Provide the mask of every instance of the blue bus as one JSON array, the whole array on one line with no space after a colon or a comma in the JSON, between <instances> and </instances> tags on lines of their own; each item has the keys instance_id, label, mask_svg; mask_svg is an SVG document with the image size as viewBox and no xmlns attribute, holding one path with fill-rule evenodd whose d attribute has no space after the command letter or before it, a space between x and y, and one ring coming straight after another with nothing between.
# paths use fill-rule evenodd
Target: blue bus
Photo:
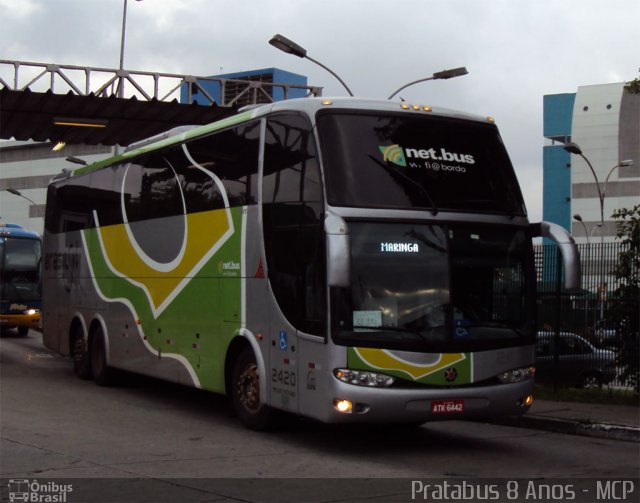
<instances>
[{"instance_id":1,"label":"blue bus","mask_svg":"<svg viewBox=\"0 0 640 503\"><path fill-rule=\"evenodd\" d=\"M27 336L29 329L38 329L40 325L41 291L41 268L42 246L40 236L35 232L27 230L16 224L6 224L0 223L0 329L17 328L19 336Z\"/></svg>"}]
</instances>

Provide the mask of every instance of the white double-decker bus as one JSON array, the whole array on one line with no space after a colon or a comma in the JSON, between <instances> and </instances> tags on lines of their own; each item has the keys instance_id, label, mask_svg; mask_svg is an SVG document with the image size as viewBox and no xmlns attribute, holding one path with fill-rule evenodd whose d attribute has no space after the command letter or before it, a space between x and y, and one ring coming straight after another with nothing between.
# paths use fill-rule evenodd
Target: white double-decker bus
<instances>
[{"instance_id":1,"label":"white double-decker bus","mask_svg":"<svg viewBox=\"0 0 640 503\"><path fill-rule=\"evenodd\" d=\"M47 346L73 358L76 374L106 385L118 368L230 395L239 418L252 429L266 426L274 408L328 422L409 422L524 414L532 402L536 293L531 238L542 234L559 242L563 254L567 289L579 286L579 259L571 237L554 224L530 224L512 165L493 120L423 106L375 100L311 98L274 103L245 111L222 121L135 144L117 157L80 169L51 183L48 194L45 238L44 339Z\"/></svg>"}]
</instances>

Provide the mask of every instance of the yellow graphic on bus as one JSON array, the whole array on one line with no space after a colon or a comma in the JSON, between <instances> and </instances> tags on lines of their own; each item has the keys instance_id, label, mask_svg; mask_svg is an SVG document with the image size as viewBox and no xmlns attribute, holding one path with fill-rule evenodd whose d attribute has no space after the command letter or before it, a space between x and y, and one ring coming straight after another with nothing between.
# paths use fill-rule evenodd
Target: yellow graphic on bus
<instances>
[{"instance_id":1,"label":"yellow graphic on bus","mask_svg":"<svg viewBox=\"0 0 640 503\"><path fill-rule=\"evenodd\" d=\"M381 370L393 370L402 372L407 374L415 380L418 380L465 360L466 356L462 353L447 353L439 354L437 361L421 364L408 361L394 354L390 350L371 348L353 348L360 359L368 365L373 368Z\"/></svg>"},{"instance_id":2,"label":"yellow graphic on bus","mask_svg":"<svg viewBox=\"0 0 640 503\"><path fill-rule=\"evenodd\" d=\"M181 255L169 271L159 268L148 259L140 255L131 241L131 237L127 231L126 224L98 228L103 250L112 270L145 290L155 313L162 310L181 288L197 271L224 243L232 230L231 220L226 210L215 210L185 215L186 230Z\"/></svg>"}]
</instances>

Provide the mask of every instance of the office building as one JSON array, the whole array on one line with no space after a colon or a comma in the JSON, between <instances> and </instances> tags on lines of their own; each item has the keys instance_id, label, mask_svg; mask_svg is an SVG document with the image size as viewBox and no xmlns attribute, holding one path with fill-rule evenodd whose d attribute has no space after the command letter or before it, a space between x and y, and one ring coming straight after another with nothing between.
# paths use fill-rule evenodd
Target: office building
<instances>
[{"instance_id":1,"label":"office building","mask_svg":"<svg viewBox=\"0 0 640 503\"><path fill-rule=\"evenodd\" d=\"M544 135L548 142L544 147L543 219L559 224L571 232L579 243L615 241L616 231L615 221L611 219L612 212L620 208L631 208L640 203L640 95L634 88L623 83L581 86L576 93L558 94L544 96ZM584 156L569 153L564 147L571 143L578 145Z\"/></svg>"}]
</instances>

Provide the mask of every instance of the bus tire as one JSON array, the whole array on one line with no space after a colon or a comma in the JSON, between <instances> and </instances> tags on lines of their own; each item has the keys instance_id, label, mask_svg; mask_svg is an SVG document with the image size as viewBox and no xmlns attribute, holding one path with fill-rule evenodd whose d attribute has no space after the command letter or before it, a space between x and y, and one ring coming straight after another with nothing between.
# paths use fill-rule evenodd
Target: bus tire
<instances>
[{"instance_id":1,"label":"bus tire","mask_svg":"<svg viewBox=\"0 0 640 503\"><path fill-rule=\"evenodd\" d=\"M83 334L82 328L80 326L76 326L73 330L71 341L71 356L73 360L73 367L75 375L81 379L87 380L92 378L91 360Z\"/></svg>"},{"instance_id":2,"label":"bus tire","mask_svg":"<svg viewBox=\"0 0 640 503\"><path fill-rule=\"evenodd\" d=\"M233 367L231 387L231 398L234 411L236 415L244 425L253 430L265 430L270 426L271 409L260 402L260 378L256 358L251 348L245 347L238 356Z\"/></svg>"},{"instance_id":3,"label":"bus tire","mask_svg":"<svg viewBox=\"0 0 640 503\"><path fill-rule=\"evenodd\" d=\"M105 338L102 328L98 326L95 331L91 339L90 348L90 364L93 380L100 386L110 386L114 384L114 371L108 366L107 361Z\"/></svg>"}]
</instances>

